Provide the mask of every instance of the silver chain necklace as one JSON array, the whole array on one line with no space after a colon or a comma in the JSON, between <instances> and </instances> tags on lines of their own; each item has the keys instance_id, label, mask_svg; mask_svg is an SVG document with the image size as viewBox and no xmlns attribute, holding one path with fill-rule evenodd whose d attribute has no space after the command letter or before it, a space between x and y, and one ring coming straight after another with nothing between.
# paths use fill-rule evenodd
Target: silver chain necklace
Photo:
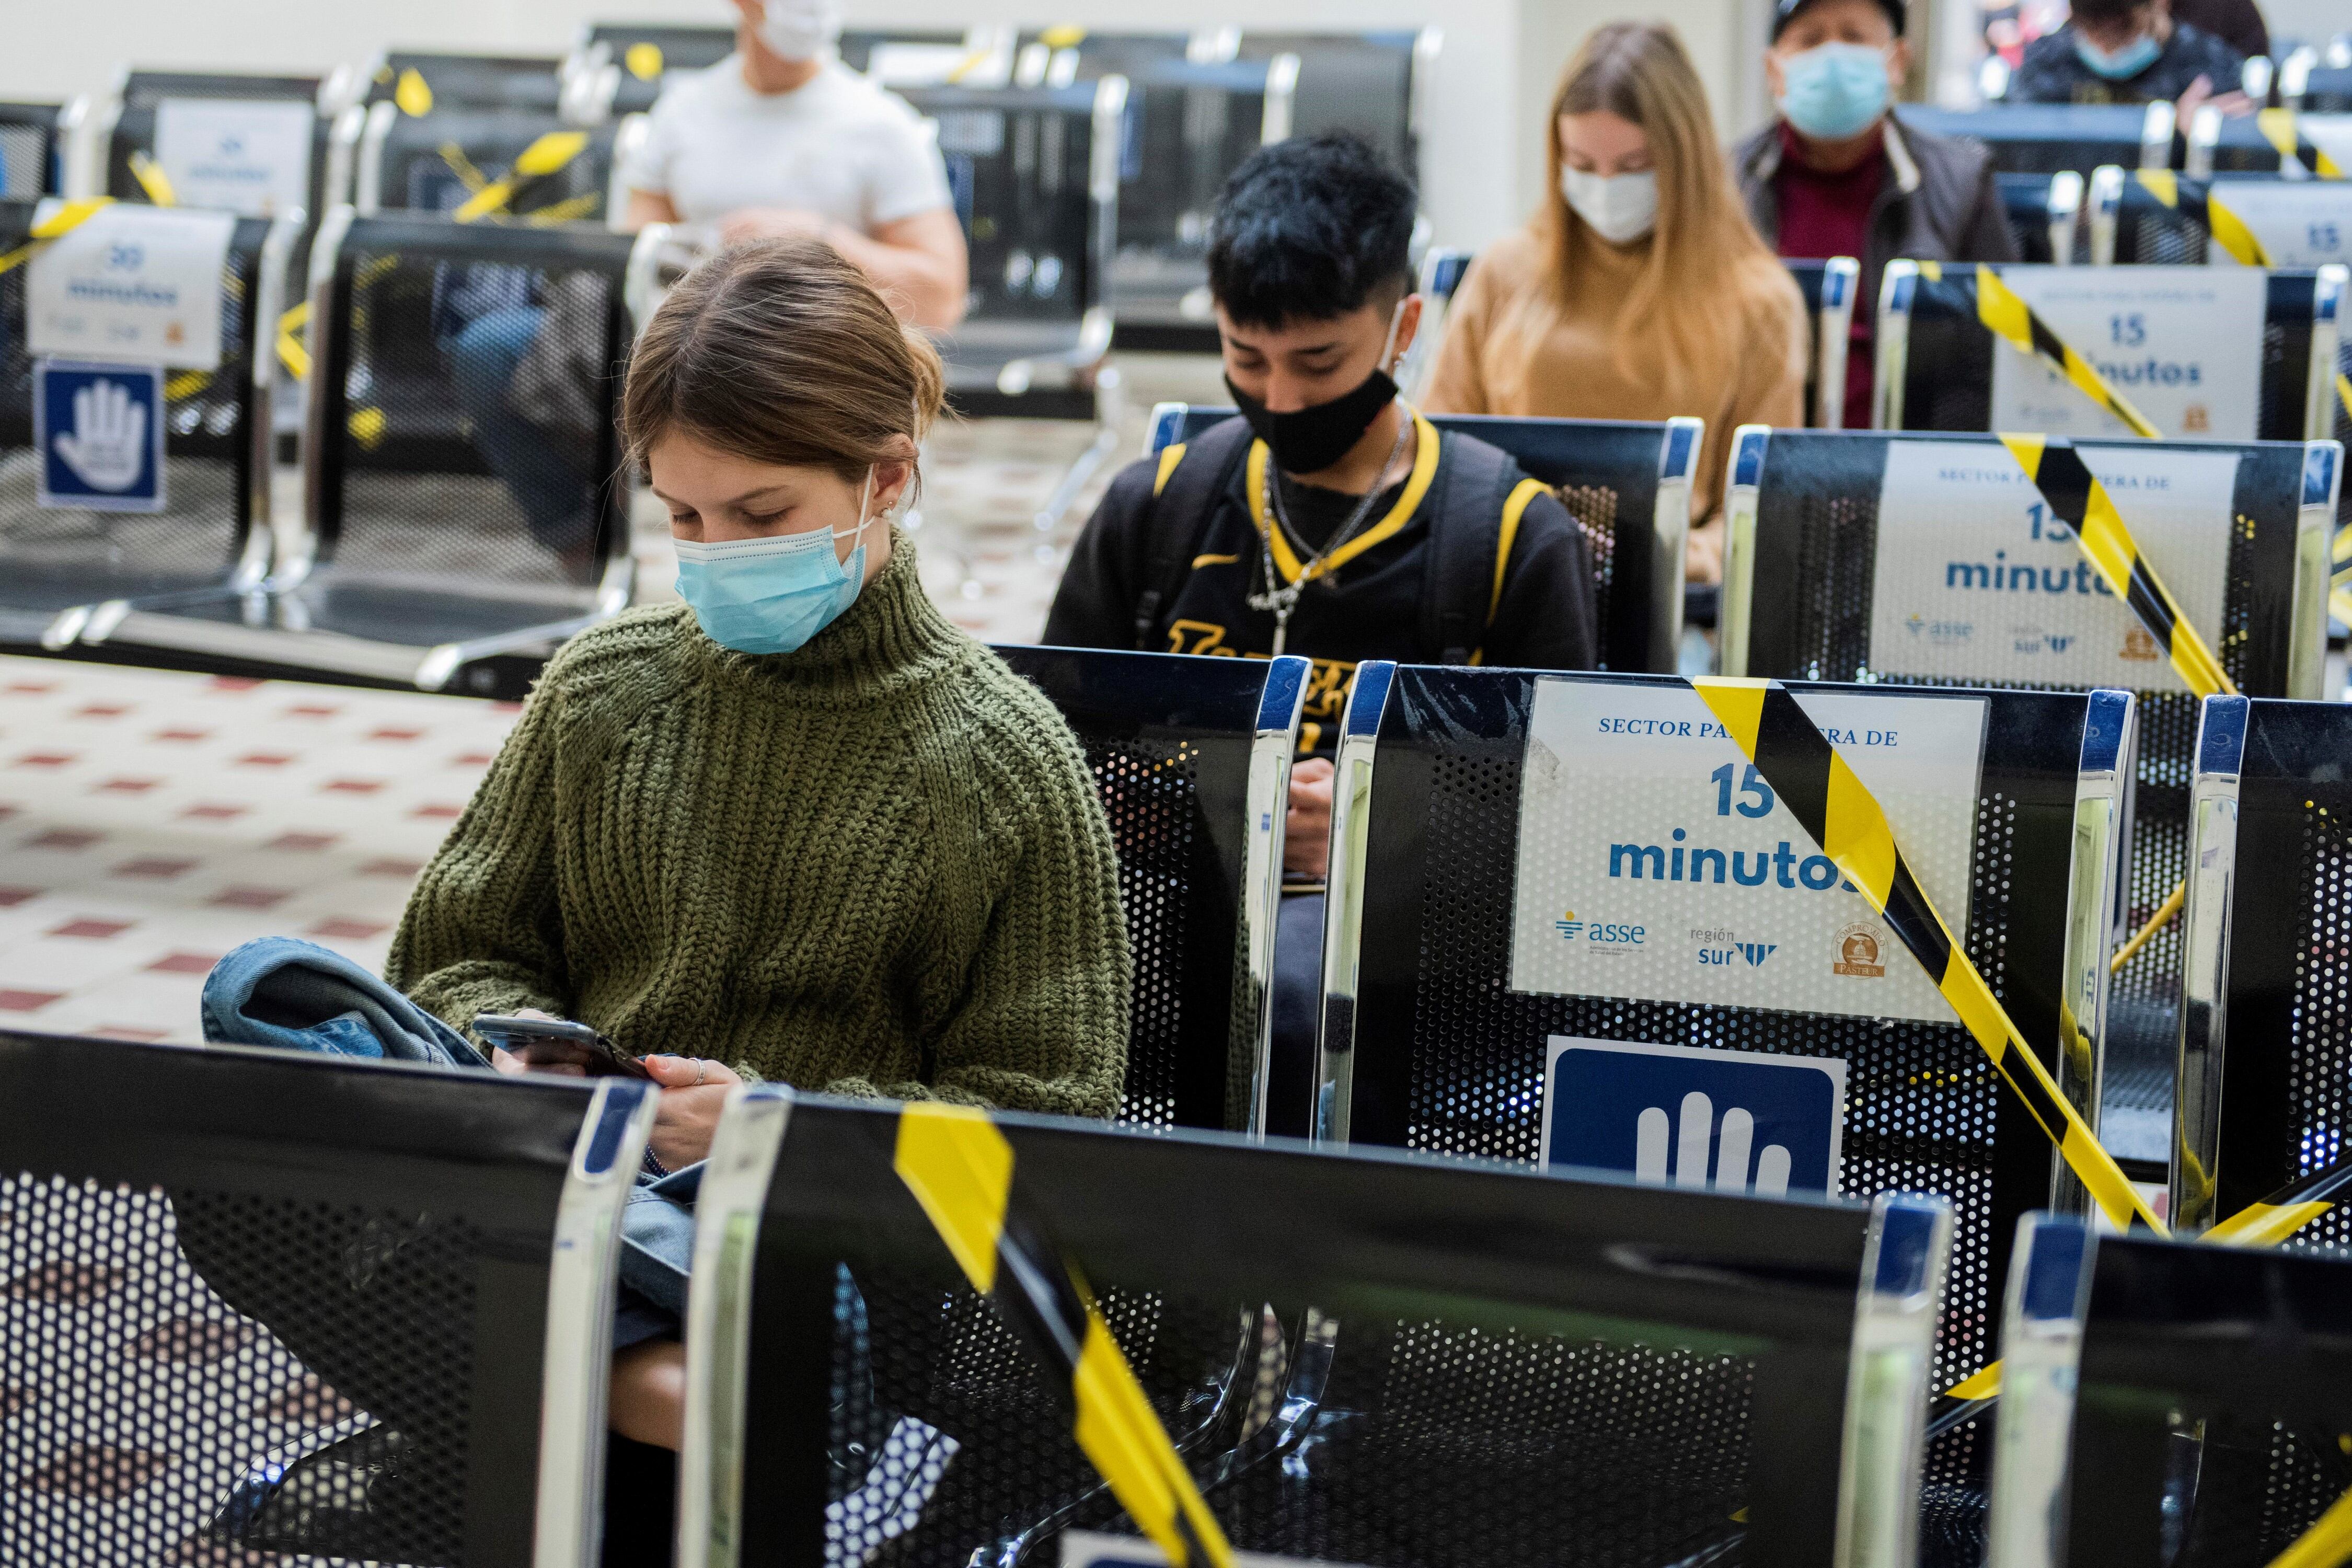
<instances>
[{"instance_id":1,"label":"silver chain necklace","mask_svg":"<svg viewBox=\"0 0 2352 1568\"><path fill-rule=\"evenodd\" d=\"M1276 624L1271 650L1276 658L1286 651L1287 622L1307 585L1315 579L1315 569L1357 532L1387 487L1384 481L1402 456L1417 427L1408 413L1401 416L1398 436L1373 484L1339 529L1335 530L1323 547L1304 560L1295 581L1283 584L1272 552L1270 533L1261 535L1261 563L1267 591L1247 595L1245 602L1252 610L1273 613ZM1278 474L1270 456L1262 476L1263 503L1274 526L1280 529L1295 554L1305 554L1303 544L1290 525L1281 504Z\"/></svg>"}]
</instances>

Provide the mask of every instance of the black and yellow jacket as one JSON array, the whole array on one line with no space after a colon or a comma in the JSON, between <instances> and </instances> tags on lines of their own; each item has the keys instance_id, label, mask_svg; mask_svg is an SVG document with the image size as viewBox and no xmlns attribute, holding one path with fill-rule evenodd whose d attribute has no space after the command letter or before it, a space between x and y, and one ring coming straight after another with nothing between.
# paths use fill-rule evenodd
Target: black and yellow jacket
<instances>
[{"instance_id":1,"label":"black and yellow jacket","mask_svg":"<svg viewBox=\"0 0 2352 1568\"><path fill-rule=\"evenodd\" d=\"M1301 751L1328 752L1334 747L1349 680L1358 661L1372 659L1566 669L1591 668L1596 659L1593 570L1584 532L1554 494L1496 448L1467 436L1441 433L1416 414L1416 458L1409 478L1376 504L1372 521L1316 568L1289 620L1286 652L1311 658L1315 670L1302 721ZM1046 621L1046 644L1252 658L1271 655L1276 617L1246 603L1264 589L1265 552L1286 584L1297 581L1303 564L1264 510L1267 448L1236 418L1129 467L1116 478L1077 541Z\"/></svg>"}]
</instances>

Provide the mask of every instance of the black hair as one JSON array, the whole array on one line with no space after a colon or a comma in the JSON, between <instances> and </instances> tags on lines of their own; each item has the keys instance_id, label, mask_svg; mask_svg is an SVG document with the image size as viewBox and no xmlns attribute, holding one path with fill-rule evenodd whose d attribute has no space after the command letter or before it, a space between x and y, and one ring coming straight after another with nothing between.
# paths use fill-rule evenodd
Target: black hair
<instances>
[{"instance_id":1,"label":"black hair","mask_svg":"<svg viewBox=\"0 0 2352 1568\"><path fill-rule=\"evenodd\" d=\"M1276 329L1294 321L1326 321L1359 309L1381 290L1411 290L1410 245L1418 195L1412 183L1353 134L1339 132L1284 141L1255 151L1226 180L1212 226L1208 267L1211 293L1234 322Z\"/></svg>"},{"instance_id":2,"label":"black hair","mask_svg":"<svg viewBox=\"0 0 2352 1568\"><path fill-rule=\"evenodd\" d=\"M2116 21L2126 17L2148 0L2078 0L2069 7L2073 14L2092 21Z\"/></svg>"}]
</instances>

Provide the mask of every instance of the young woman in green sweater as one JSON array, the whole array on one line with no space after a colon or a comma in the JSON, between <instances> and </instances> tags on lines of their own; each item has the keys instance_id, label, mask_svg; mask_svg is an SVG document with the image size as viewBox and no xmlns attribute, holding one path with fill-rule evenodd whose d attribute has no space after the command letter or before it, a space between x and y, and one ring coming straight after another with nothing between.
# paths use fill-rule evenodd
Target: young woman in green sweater
<instances>
[{"instance_id":1,"label":"young woman in green sweater","mask_svg":"<svg viewBox=\"0 0 2352 1568\"><path fill-rule=\"evenodd\" d=\"M634 351L622 412L627 447L670 511L685 605L641 608L579 635L552 661L471 804L419 880L392 949L386 979L460 1031L479 1013L540 1013L584 1021L650 1063L664 1089L652 1150L670 1170L702 1160L730 1087L752 1077L819 1091L1107 1117L1118 1100L1127 1049L1129 967L1110 834L1078 744L1049 701L930 605L891 514L916 486L918 444L943 402L940 361L852 266L820 244L782 242L730 249L675 286ZM675 1341L649 1340L616 1356L613 1423L629 1436L675 1446L683 1357ZM526 1061L498 1053L500 1070L581 1071L559 1053Z\"/></svg>"}]
</instances>

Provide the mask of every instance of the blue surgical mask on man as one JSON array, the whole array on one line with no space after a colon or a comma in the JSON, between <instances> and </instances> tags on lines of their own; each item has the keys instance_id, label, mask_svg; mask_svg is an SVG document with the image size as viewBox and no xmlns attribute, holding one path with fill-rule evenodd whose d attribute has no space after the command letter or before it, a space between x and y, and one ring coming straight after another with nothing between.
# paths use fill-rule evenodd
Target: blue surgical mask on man
<instances>
[{"instance_id":1,"label":"blue surgical mask on man","mask_svg":"<svg viewBox=\"0 0 2352 1568\"><path fill-rule=\"evenodd\" d=\"M2150 34L2144 33L2112 53L2101 49L2077 30L2074 41L2078 58L2089 70L2107 80L2124 80L2138 75L2158 60L2162 51L2161 44Z\"/></svg>"},{"instance_id":2,"label":"blue surgical mask on man","mask_svg":"<svg viewBox=\"0 0 2352 1568\"><path fill-rule=\"evenodd\" d=\"M1891 99L1885 54L1864 45L1832 41L1781 60L1784 91L1777 105L1787 122L1801 135L1821 141L1843 141L1859 135L1878 121Z\"/></svg>"},{"instance_id":3,"label":"blue surgical mask on man","mask_svg":"<svg viewBox=\"0 0 2352 1568\"><path fill-rule=\"evenodd\" d=\"M858 524L851 530L823 530L706 543L677 541L677 589L707 637L735 651L761 655L795 652L849 607L865 580L866 552L863 540L875 479L870 468L860 498ZM859 541L845 563L836 557L835 540L853 537Z\"/></svg>"}]
</instances>

